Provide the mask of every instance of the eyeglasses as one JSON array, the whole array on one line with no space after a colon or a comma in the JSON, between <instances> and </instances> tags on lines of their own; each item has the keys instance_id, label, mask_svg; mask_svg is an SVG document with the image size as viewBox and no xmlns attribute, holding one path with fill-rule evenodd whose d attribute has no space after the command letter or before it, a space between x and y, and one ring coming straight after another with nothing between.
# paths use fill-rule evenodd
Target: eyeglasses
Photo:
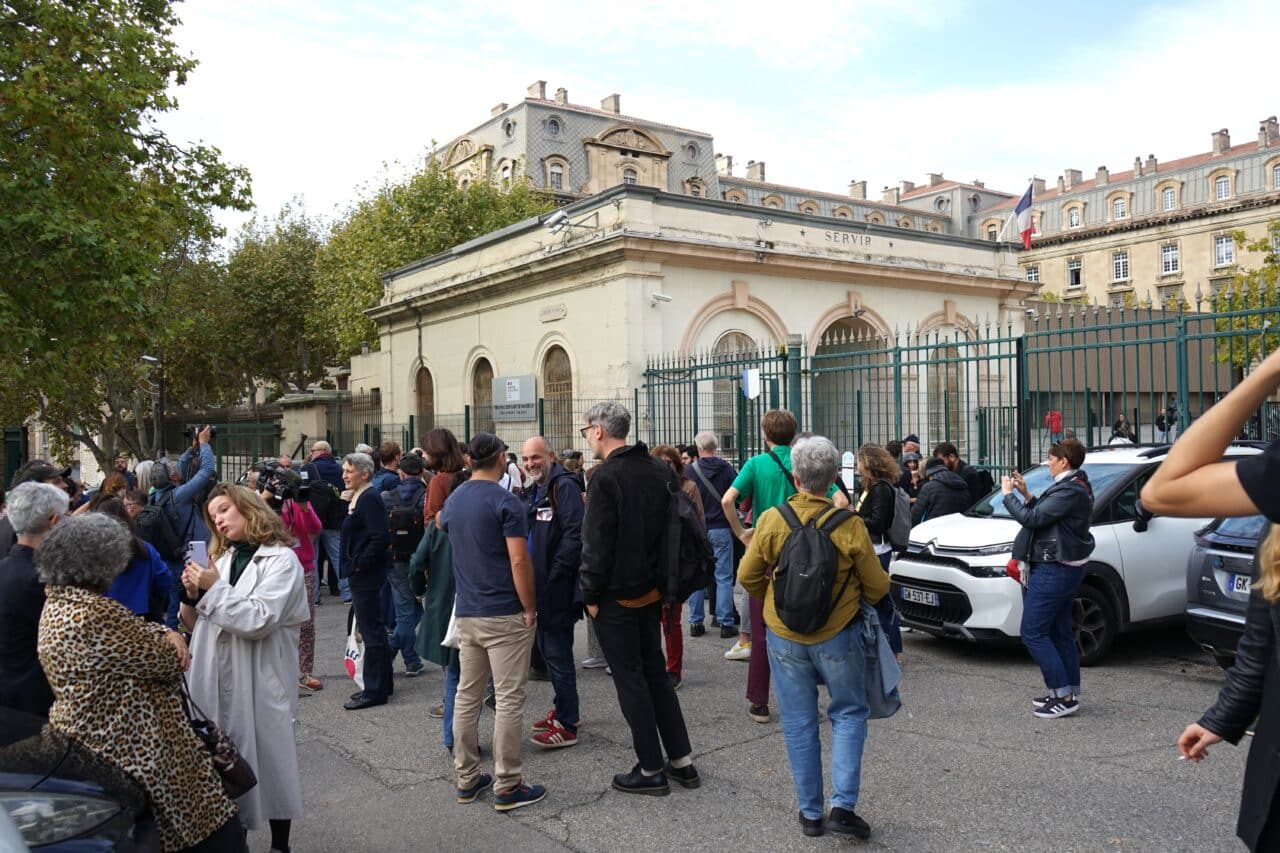
<instances>
[{"instance_id":1,"label":"eyeglasses","mask_svg":"<svg viewBox=\"0 0 1280 853\"><path fill-rule=\"evenodd\" d=\"M594 424L590 424L581 428L580 428L579 432L581 437L585 440L587 436L588 431L593 429L599 425Z\"/></svg>"}]
</instances>

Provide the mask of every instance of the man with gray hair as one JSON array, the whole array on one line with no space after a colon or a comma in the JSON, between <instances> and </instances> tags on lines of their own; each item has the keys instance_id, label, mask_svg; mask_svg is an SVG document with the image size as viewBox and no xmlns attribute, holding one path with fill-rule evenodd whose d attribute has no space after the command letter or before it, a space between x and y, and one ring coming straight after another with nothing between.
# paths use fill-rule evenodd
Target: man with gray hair
<instances>
[{"instance_id":1,"label":"man with gray hair","mask_svg":"<svg viewBox=\"0 0 1280 853\"><path fill-rule=\"evenodd\" d=\"M69 501L65 490L49 483L25 482L10 490L7 501L7 515L17 536L17 542L4 560L0 560L0 706L46 716L54 698L37 656L38 627L45 600L44 589L34 565L34 552L55 525L68 513Z\"/></svg>"},{"instance_id":2,"label":"man with gray hair","mask_svg":"<svg viewBox=\"0 0 1280 853\"><path fill-rule=\"evenodd\" d=\"M738 472L732 465L717 455L718 443L716 436L708 431L701 431L694 438L698 458L688 469L691 478L698 487L706 521L708 540L714 552L716 565L714 580L714 623L719 625L721 638L731 638L737 636L733 602L734 574L733 558L734 536L722 505L723 496L733 484ZM704 635L704 602L707 592L697 589L689 599L690 636L696 637Z\"/></svg>"},{"instance_id":3,"label":"man with gray hair","mask_svg":"<svg viewBox=\"0 0 1280 853\"><path fill-rule=\"evenodd\" d=\"M666 463L652 457L644 443L626 444L632 417L623 405L609 400L589 409L580 433L600 463L594 470L583 522L580 579L584 604L595 621L598 637L611 671L623 714L629 725L638 762L631 772L614 775L613 788L625 793L665 795L670 793L669 778L690 789L700 785L680 704L667 673L661 643L662 596L657 583L668 512L674 494L667 489L673 475Z\"/></svg>"}]
</instances>

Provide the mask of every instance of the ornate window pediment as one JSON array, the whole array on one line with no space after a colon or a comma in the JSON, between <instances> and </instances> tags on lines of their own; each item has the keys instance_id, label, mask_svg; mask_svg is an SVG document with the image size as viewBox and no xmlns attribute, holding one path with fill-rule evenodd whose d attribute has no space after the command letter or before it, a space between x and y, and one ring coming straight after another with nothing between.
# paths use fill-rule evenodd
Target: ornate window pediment
<instances>
[{"instance_id":1,"label":"ornate window pediment","mask_svg":"<svg viewBox=\"0 0 1280 853\"><path fill-rule=\"evenodd\" d=\"M606 131L594 140L587 140L595 143L621 149L640 152L660 157L670 157L672 152L668 151L656 138L641 128L629 125L620 125Z\"/></svg>"}]
</instances>

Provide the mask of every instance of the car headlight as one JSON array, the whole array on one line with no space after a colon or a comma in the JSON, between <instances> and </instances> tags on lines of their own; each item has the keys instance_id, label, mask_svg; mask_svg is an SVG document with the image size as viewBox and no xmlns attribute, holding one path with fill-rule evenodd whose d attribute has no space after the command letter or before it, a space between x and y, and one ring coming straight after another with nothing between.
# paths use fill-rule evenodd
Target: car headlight
<instances>
[{"instance_id":1,"label":"car headlight","mask_svg":"<svg viewBox=\"0 0 1280 853\"><path fill-rule=\"evenodd\" d=\"M976 549L972 553L978 556L989 556L1003 554L1012 552L1014 543L1010 542L1000 544L992 545Z\"/></svg>"},{"instance_id":2,"label":"car headlight","mask_svg":"<svg viewBox=\"0 0 1280 853\"><path fill-rule=\"evenodd\" d=\"M121 806L115 802L85 795L34 791L0 792L0 801L27 844L32 847L60 842L75 838L99 826L120 812Z\"/></svg>"},{"instance_id":3,"label":"car headlight","mask_svg":"<svg viewBox=\"0 0 1280 853\"><path fill-rule=\"evenodd\" d=\"M967 570L972 576L983 578L988 578L1005 577L1007 574L1006 567L1002 566L976 566L970 565Z\"/></svg>"}]
</instances>

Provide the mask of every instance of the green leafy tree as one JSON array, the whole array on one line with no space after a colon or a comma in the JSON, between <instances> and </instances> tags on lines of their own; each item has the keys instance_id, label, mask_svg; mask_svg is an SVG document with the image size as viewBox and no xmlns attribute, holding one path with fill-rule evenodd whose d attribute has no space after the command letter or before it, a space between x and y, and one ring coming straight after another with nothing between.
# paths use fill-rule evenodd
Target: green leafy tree
<instances>
[{"instance_id":1,"label":"green leafy tree","mask_svg":"<svg viewBox=\"0 0 1280 853\"><path fill-rule=\"evenodd\" d=\"M384 292L380 274L440 252L518 221L553 210L554 202L521 179L505 190L492 182L476 181L464 188L433 159L424 169L399 182L388 180L353 206L333 228L317 259L318 284L316 309L308 314L308 321L318 327L307 334L327 335L338 344L338 357L348 357L367 345L377 345L377 330L363 313L377 305Z\"/></svg>"},{"instance_id":2,"label":"green leafy tree","mask_svg":"<svg viewBox=\"0 0 1280 853\"><path fill-rule=\"evenodd\" d=\"M1230 363L1238 373L1275 350L1280 343L1280 292L1276 289L1280 280L1280 256L1276 253L1280 242L1280 219L1270 223L1264 237L1250 242L1243 231L1231 232L1236 248L1263 254L1263 263L1255 269L1239 270L1230 285L1212 297L1212 310L1221 316L1215 319L1216 343L1216 359L1221 363Z\"/></svg>"},{"instance_id":3,"label":"green leafy tree","mask_svg":"<svg viewBox=\"0 0 1280 853\"><path fill-rule=\"evenodd\" d=\"M163 0L97 0L91 4L50 0L0 1L0 375L22 378L0 389L0 421L17 421L42 410L50 425L106 454L79 425L97 422L85 413L109 397L131 398L144 375L138 359L143 352L165 344L163 327L175 309L165 299L166 276L183 258L182 245L207 243L218 232L209 212L215 207L248 208L248 172L224 163L215 147L178 145L156 126L157 118L177 107L172 91L183 84L196 62L179 54L171 35L178 20L170 3ZM110 429L103 442L118 438Z\"/></svg>"}]
</instances>

